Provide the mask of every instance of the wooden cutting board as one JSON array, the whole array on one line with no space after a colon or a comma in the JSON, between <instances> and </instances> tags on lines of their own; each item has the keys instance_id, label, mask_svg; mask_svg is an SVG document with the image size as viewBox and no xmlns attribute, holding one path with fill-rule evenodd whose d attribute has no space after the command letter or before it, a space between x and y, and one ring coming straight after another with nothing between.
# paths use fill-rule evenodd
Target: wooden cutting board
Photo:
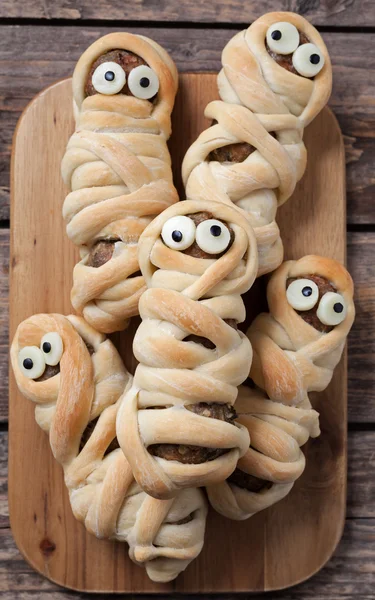
<instances>
[{"instance_id":1,"label":"wooden cutting board","mask_svg":"<svg viewBox=\"0 0 375 600\"><path fill-rule=\"evenodd\" d=\"M60 466L53 460L47 437L34 422L33 404L18 394L12 373L10 377L9 499L12 531L19 549L35 569L58 584L77 590L101 592L249 592L278 589L293 585L311 576L326 563L339 541L344 524L346 491L346 421L347 415L346 362L343 358L327 391L313 397L314 406L321 414L322 436L306 444L307 468L287 499L245 522L233 522L211 512L208 519L205 547L200 556L171 584L155 584L148 579L144 570L132 564L128 558L126 544L96 540L72 516ZM60 164L67 141L73 130L71 103L71 80L64 80L50 87L33 100L21 117L14 138L12 168L10 330L11 340L19 322L35 312L71 312L69 297L73 267L79 255L66 236L61 210L66 191L60 177ZM292 199L280 209L278 219L284 241L287 258L297 258L308 253L318 253L344 261L346 242L344 149L338 125L332 113L326 108L307 130L308 168ZM179 171L182 158L188 146L207 125L202 113L206 104L217 96L215 74L186 74L181 76L181 85L174 114L174 131L171 147L177 183L180 187ZM134 367L130 344L137 320L128 331L115 336L129 369ZM246 299L250 314L257 303L253 291ZM263 286L258 284L256 293L262 293Z\"/></svg>"}]
</instances>

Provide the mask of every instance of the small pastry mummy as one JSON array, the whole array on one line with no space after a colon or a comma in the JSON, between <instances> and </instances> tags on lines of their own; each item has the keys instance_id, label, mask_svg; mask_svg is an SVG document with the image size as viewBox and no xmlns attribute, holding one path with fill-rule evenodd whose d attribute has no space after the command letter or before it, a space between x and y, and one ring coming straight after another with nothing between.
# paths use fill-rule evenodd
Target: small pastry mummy
<instances>
[{"instance_id":1,"label":"small pastry mummy","mask_svg":"<svg viewBox=\"0 0 375 600\"><path fill-rule=\"evenodd\" d=\"M137 244L140 234L152 218L178 199L172 180L171 163L167 142L171 132L171 114L177 89L178 77L174 63L164 49L154 42L144 37L127 33L111 33L96 41L83 53L76 66L73 77L73 105L77 129L70 139L62 163L62 176L70 191L65 200L63 210L68 237L80 248L81 260L74 269L71 298L74 308L91 325L101 332L108 333L126 328L130 316L138 314L138 300L145 288L144 280L139 272L137 256Z\"/></svg>"},{"instance_id":2,"label":"small pastry mummy","mask_svg":"<svg viewBox=\"0 0 375 600\"><path fill-rule=\"evenodd\" d=\"M169 581L176 577L199 553L203 545L206 514L206 502L202 492L196 489L184 490L173 500L157 500L144 493L135 482L131 468L117 442L115 423L121 394L131 383L131 378L125 369L120 357L111 342L78 317L54 315L35 315L19 325L11 349L11 360L17 384L21 392L36 404L35 417L41 428L48 433L53 455L62 466L74 516L85 525L88 531L98 537L126 541L129 545L129 555L134 562L145 567L151 579L158 581Z\"/></svg>"},{"instance_id":3,"label":"small pastry mummy","mask_svg":"<svg viewBox=\"0 0 375 600\"><path fill-rule=\"evenodd\" d=\"M306 149L303 142L303 130L317 115L328 101L331 90L331 66L328 53L320 34L301 16L287 12L266 13L246 30L235 35L224 48L222 55L222 68L218 77L218 87L221 100L208 103L204 114L213 124L199 136L186 153L182 169L187 198L206 200L212 198L227 204L233 203L248 214L257 238L259 254L259 275L273 271L282 262L283 248L278 227L275 220L277 210L292 194L306 167Z\"/></svg>"},{"instance_id":4,"label":"small pastry mummy","mask_svg":"<svg viewBox=\"0 0 375 600\"><path fill-rule=\"evenodd\" d=\"M301 448L310 437L316 437L320 434L318 413L312 408L309 398L309 392L324 390L330 383L334 370L342 355L346 340L354 319L353 284L350 276L344 267L334 260L316 256L307 256L299 260L284 262L270 279L267 290L269 313L258 315L248 331L254 354L250 375L253 384L252 388L242 386L235 407L239 415L239 420L249 431L251 444L246 454L239 460L237 469L227 481L207 488L210 502L217 511L232 519L245 519L275 503L287 495L305 468L305 458Z\"/></svg>"},{"instance_id":5,"label":"small pastry mummy","mask_svg":"<svg viewBox=\"0 0 375 600\"><path fill-rule=\"evenodd\" d=\"M236 423L233 405L237 396L237 388L246 378L250 369L252 353L249 340L235 326L245 318L245 308L240 295L251 287L257 272L256 240L248 220L235 208L217 202L185 201L168 208L147 227L139 240L139 264L148 287L140 301L141 323L134 338L133 351L139 362L131 389L123 396L117 419L117 437L139 484L149 494L158 498L173 497L180 488L200 486L225 479L234 469L238 459L248 448L249 440L246 428Z\"/></svg>"}]
</instances>

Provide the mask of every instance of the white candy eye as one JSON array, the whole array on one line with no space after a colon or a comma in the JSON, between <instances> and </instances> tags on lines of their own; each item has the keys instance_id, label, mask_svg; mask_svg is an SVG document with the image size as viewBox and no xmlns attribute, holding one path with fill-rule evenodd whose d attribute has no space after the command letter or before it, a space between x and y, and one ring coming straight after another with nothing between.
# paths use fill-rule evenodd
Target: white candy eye
<instances>
[{"instance_id":1,"label":"white candy eye","mask_svg":"<svg viewBox=\"0 0 375 600\"><path fill-rule=\"evenodd\" d=\"M44 335L42 339L40 348L43 354L45 361L47 365L56 366L59 362L61 358L63 351L63 344L62 340L60 336L57 332L51 332Z\"/></svg>"},{"instance_id":2,"label":"white candy eye","mask_svg":"<svg viewBox=\"0 0 375 600\"><path fill-rule=\"evenodd\" d=\"M324 57L318 47L310 43L300 45L294 53L292 58L293 66L300 75L308 78L313 77L319 73L323 67L325 62Z\"/></svg>"},{"instance_id":3,"label":"white candy eye","mask_svg":"<svg viewBox=\"0 0 375 600\"><path fill-rule=\"evenodd\" d=\"M346 304L344 298L340 294L332 292L328 292L323 295L319 304L317 312L317 316L323 324L332 326L337 325L343 321L346 317L347 309Z\"/></svg>"},{"instance_id":4,"label":"white candy eye","mask_svg":"<svg viewBox=\"0 0 375 600\"><path fill-rule=\"evenodd\" d=\"M185 250L193 244L195 239L196 226L193 220L185 216L176 216L169 219L163 226L161 234L164 243L169 247L176 250Z\"/></svg>"},{"instance_id":5,"label":"white candy eye","mask_svg":"<svg viewBox=\"0 0 375 600\"><path fill-rule=\"evenodd\" d=\"M302 279L302 278L294 281L288 286L286 294L288 302L295 310L304 311L312 309L318 301L319 295L319 289L315 282L308 279Z\"/></svg>"},{"instance_id":6,"label":"white candy eye","mask_svg":"<svg viewBox=\"0 0 375 600\"><path fill-rule=\"evenodd\" d=\"M299 32L295 26L287 22L279 22L272 25L267 32L267 43L270 50L278 54L286 55L294 52L298 48L300 40Z\"/></svg>"},{"instance_id":7,"label":"white candy eye","mask_svg":"<svg viewBox=\"0 0 375 600\"><path fill-rule=\"evenodd\" d=\"M149 67L145 65L141 65L131 70L128 79L129 89L134 96L141 99L149 99L156 95L159 89L159 79L156 73Z\"/></svg>"},{"instance_id":8,"label":"white candy eye","mask_svg":"<svg viewBox=\"0 0 375 600\"><path fill-rule=\"evenodd\" d=\"M227 248L230 242L231 236L228 227L221 222L215 219L209 219L202 222L197 226L196 237L196 241L201 250L207 253L215 255L224 252Z\"/></svg>"},{"instance_id":9,"label":"white candy eye","mask_svg":"<svg viewBox=\"0 0 375 600\"><path fill-rule=\"evenodd\" d=\"M21 349L18 356L18 364L20 369L24 376L30 379L37 379L44 373L46 364L43 355L41 351L38 347L34 346L29 346Z\"/></svg>"},{"instance_id":10,"label":"white candy eye","mask_svg":"<svg viewBox=\"0 0 375 600\"><path fill-rule=\"evenodd\" d=\"M126 82L126 76L125 72L119 64L114 62L106 62L99 65L95 70L92 76L92 82L93 86L98 93L106 95L112 95L116 94L122 90Z\"/></svg>"}]
</instances>

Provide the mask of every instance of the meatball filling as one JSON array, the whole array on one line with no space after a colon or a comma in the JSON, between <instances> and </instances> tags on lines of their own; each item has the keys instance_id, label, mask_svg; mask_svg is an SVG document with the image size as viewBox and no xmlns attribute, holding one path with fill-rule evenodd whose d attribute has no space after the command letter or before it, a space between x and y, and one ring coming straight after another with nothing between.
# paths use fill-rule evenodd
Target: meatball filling
<instances>
[{"instance_id":1,"label":"meatball filling","mask_svg":"<svg viewBox=\"0 0 375 600\"><path fill-rule=\"evenodd\" d=\"M108 52L99 57L91 66L85 86L85 96L91 96L98 93L93 86L92 79L93 74L97 67L102 64L108 62L114 62L120 65L126 74L126 82L123 88L117 93L132 96L132 94L128 86L128 77L131 70L141 65L148 65L141 57L131 52L120 49L116 49Z\"/></svg>"},{"instance_id":2,"label":"meatball filling","mask_svg":"<svg viewBox=\"0 0 375 600\"><path fill-rule=\"evenodd\" d=\"M317 275L307 275L305 278L310 280L314 282L317 286L319 290L319 296L318 300L316 304L312 309L304 311L296 311L299 316L307 323L313 327L320 332L325 333L329 333L333 328L332 326L326 325L322 323L319 319L317 315L317 308L322 297L322 296L328 292L332 292L336 293L338 291L334 287L329 281L322 277ZM289 278L287 281L287 287L294 281L298 278Z\"/></svg>"},{"instance_id":3,"label":"meatball filling","mask_svg":"<svg viewBox=\"0 0 375 600\"><path fill-rule=\"evenodd\" d=\"M195 258L210 259L215 258L219 258L226 253L233 243L234 239L234 233L232 229L227 225L231 235L231 239L229 244L225 251L216 255L207 253L200 248L196 242L195 242L188 248L183 251L183 253ZM211 219L215 219L211 212L203 211L188 216L195 224L197 226L202 222Z\"/></svg>"},{"instance_id":4,"label":"meatball filling","mask_svg":"<svg viewBox=\"0 0 375 600\"><path fill-rule=\"evenodd\" d=\"M240 142L231 144L217 148L210 152L208 156L208 161L217 161L221 163L226 162L236 163L240 163L244 161L247 157L255 151L255 147L246 142Z\"/></svg>"},{"instance_id":5,"label":"meatball filling","mask_svg":"<svg viewBox=\"0 0 375 600\"><path fill-rule=\"evenodd\" d=\"M42 375L38 378L33 381L37 382L41 382L53 377L59 373L60 371L60 364L58 363L59 364L53 366L51 365L46 365L46 367Z\"/></svg>"},{"instance_id":6,"label":"meatball filling","mask_svg":"<svg viewBox=\"0 0 375 600\"><path fill-rule=\"evenodd\" d=\"M190 445L164 444L152 444L148 449L151 454L166 460L173 460L185 464L199 464L214 460L219 457L228 452L228 449L212 448ZM213 418L233 424L237 416L236 412L232 406L225 404L214 403L210 404L206 403L197 403L199 404L186 405L185 409L205 417Z\"/></svg>"},{"instance_id":7,"label":"meatball filling","mask_svg":"<svg viewBox=\"0 0 375 600\"><path fill-rule=\"evenodd\" d=\"M296 70L293 65L292 56L293 58L293 53L287 55L279 54L275 52L270 49L266 42L266 47L269 54L281 67L296 75L300 75ZM300 46L307 43L311 43L307 36L303 33L299 31L300 39Z\"/></svg>"},{"instance_id":8,"label":"meatball filling","mask_svg":"<svg viewBox=\"0 0 375 600\"><path fill-rule=\"evenodd\" d=\"M246 473L237 468L230 476L227 481L239 487L247 490L254 493L258 493L264 490L272 488L273 483L254 476Z\"/></svg>"},{"instance_id":9,"label":"meatball filling","mask_svg":"<svg viewBox=\"0 0 375 600\"><path fill-rule=\"evenodd\" d=\"M96 242L91 249L87 260L86 265L90 267L98 268L109 261L112 258L115 247L115 243L119 241L118 239L114 240L103 240Z\"/></svg>"}]
</instances>

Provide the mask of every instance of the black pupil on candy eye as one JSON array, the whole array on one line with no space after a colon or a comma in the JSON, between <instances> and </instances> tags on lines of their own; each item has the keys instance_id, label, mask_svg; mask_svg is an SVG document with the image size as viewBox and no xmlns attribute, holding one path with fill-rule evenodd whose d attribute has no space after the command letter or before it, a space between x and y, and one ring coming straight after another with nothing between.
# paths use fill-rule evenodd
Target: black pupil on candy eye
<instances>
[{"instance_id":1,"label":"black pupil on candy eye","mask_svg":"<svg viewBox=\"0 0 375 600\"><path fill-rule=\"evenodd\" d=\"M310 61L311 63L316 65L319 64L320 60L320 56L317 54L312 54L310 57Z\"/></svg>"},{"instance_id":2,"label":"black pupil on candy eye","mask_svg":"<svg viewBox=\"0 0 375 600\"><path fill-rule=\"evenodd\" d=\"M32 359L28 358L27 358L23 360L23 365L25 369L29 370L33 368L33 363Z\"/></svg>"},{"instance_id":3,"label":"black pupil on candy eye","mask_svg":"<svg viewBox=\"0 0 375 600\"><path fill-rule=\"evenodd\" d=\"M333 308L334 310L334 312L338 313L342 313L343 311L343 305L340 303L335 303Z\"/></svg>"},{"instance_id":4,"label":"black pupil on candy eye","mask_svg":"<svg viewBox=\"0 0 375 600\"><path fill-rule=\"evenodd\" d=\"M172 232L172 237L173 241L177 242L181 242L183 236L181 231L176 230Z\"/></svg>"},{"instance_id":5,"label":"black pupil on candy eye","mask_svg":"<svg viewBox=\"0 0 375 600\"><path fill-rule=\"evenodd\" d=\"M146 77L142 77L139 82L141 87L144 88L145 88L149 87L150 83L150 80Z\"/></svg>"},{"instance_id":6,"label":"black pupil on candy eye","mask_svg":"<svg viewBox=\"0 0 375 600\"><path fill-rule=\"evenodd\" d=\"M107 81L113 81L115 79L115 75L113 71L107 71L104 76Z\"/></svg>"},{"instance_id":7,"label":"black pupil on candy eye","mask_svg":"<svg viewBox=\"0 0 375 600\"><path fill-rule=\"evenodd\" d=\"M302 289L302 294L306 297L307 297L311 296L312 292L312 288L308 286L307 286Z\"/></svg>"},{"instance_id":8,"label":"black pupil on candy eye","mask_svg":"<svg viewBox=\"0 0 375 600\"><path fill-rule=\"evenodd\" d=\"M218 225L212 225L210 228L210 233L215 237L219 237L221 234L221 227Z\"/></svg>"},{"instance_id":9,"label":"black pupil on candy eye","mask_svg":"<svg viewBox=\"0 0 375 600\"><path fill-rule=\"evenodd\" d=\"M42 347L44 352L47 353L49 353L51 350L51 344L48 342L44 342Z\"/></svg>"},{"instance_id":10,"label":"black pupil on candy eye","mask_svg":"<svg viewBox=\"0 0 375 600\"><path fill-rule=\"evenodd\" d=\"M276 30L271 33L271 35L272 39L276 41L280 40L282 36L281 32L278 30Z\"/></svg>"}]
</instances>

